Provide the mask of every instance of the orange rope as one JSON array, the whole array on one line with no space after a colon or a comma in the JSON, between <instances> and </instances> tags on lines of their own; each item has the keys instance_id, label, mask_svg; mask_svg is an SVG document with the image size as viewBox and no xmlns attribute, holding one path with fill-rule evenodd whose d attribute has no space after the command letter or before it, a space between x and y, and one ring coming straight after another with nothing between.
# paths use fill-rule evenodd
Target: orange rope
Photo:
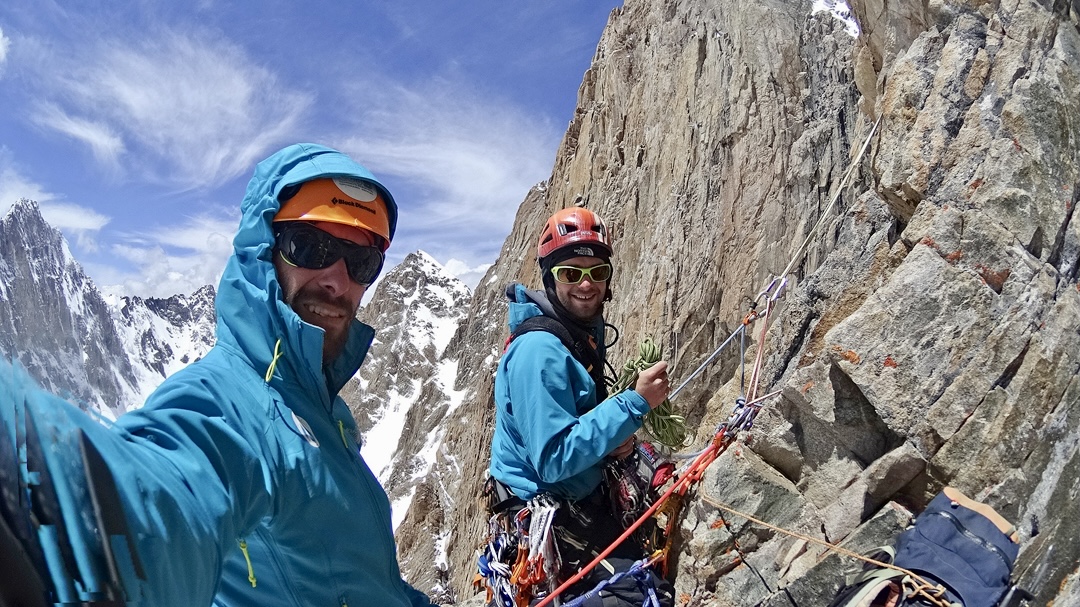
<instances>
[{"instance_id":1,"label":"orange rope","mask_svg":"<svg viewBox=\"0 0 1080 607\"><path fill-rule=\"evenodd\" d=\"M555 597L580 580L591 571L646 521L670 497L674 494L684 495L691 485L699 481L708 465L718 457L716 441L697 457L683 476L676 482L642 515L629 527L609 546L592 561L573 576L564 582L540 602L536 607L545 607L553 601ZM727 449L725 444L720 450Z\"/></svg>"}]
</instances>

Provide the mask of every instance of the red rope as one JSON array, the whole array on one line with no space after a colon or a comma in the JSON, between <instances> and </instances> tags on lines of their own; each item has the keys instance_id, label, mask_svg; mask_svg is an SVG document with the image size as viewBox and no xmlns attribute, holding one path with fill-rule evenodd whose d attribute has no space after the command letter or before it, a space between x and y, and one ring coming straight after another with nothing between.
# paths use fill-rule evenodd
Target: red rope
<instances>
[{"instance_id":1,"label":"red rope","mask_svg":"<svg viewBox=\"0 0 1080 607\"><path fill-rule=\"evenodd\" d=\"M536 607L545 607L566 589L579 581L591 571L650 517L673 494L677 492L684 494L692 484L699 481L708 465L717 458L726 446L720 447L715 437L711 445L697 457L681 478L668 489L653 505L607 548L576 574L564 582L540 602ZM717 436L721 436L725 433L721 431Z\"/></svg>"}]
</instances>

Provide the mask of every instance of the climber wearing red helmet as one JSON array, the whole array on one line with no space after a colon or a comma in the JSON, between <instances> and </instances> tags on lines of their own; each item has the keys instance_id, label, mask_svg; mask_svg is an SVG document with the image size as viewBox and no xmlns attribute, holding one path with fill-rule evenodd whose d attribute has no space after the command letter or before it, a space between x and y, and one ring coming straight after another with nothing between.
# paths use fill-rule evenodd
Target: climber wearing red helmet
<instances>
[{"instance_id":1,"label":"climber wearing red helmet","mask_svg":"<svg viewBox=\"0 0 1080 607\"><path fill-rule=\"evenodd\" d=\"M537 292L515 283L508 287L511 339L500 361L495 380L496 426L491 446L490 489L499 492L502 506L492 509L497 516L515 512L527 503L534 518L550 503L559 503L552 525L558 556L545 556L544 568L552 567L551 558L561 558L554 575L525 589L536 597L548 592L606 549L624 531L612 509L604 477L607 462L627 457L635 448L634 434L646 413L664 401L668 393L667 363L660 362L640 373L634 388L609 397L605 380L604 303L610 299L613 274L611 236L601 217L586 208L569 208L555 212L545 224L537 245L537 258L545 289ZM639 579L628 577L584 602L588 605L641 605ZM624 571L644 556L642 546L627 540L606 558L610 567L596 571L604 580L615 571ZM504 567L481 567L493 594L508 593L513 584L497 579ZM587 577L559 596L565 601L591 590L600 578ZM671 585L649 572L662 605L672 605ZM503 605L507 597L499 595L494 602ZM514 593L522 592L520 581Z\"/></svg>"}]
</instances>

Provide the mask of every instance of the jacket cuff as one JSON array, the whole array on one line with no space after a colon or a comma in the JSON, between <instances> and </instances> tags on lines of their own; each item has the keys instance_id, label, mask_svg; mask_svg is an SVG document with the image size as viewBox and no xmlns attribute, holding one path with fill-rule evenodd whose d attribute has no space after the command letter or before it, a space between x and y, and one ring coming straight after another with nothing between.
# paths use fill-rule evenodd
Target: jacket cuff
<instances>
[{"instance_id":1,"label":"jacket cuff","mask_svg":"<svg viewBox=\"0 0 1080 607\"><path fill-rule=\"evenodd\" d=\"M651 409L651 408L645 398L634 390L630 389L625 391L624 394L628 396L627 404L628 408L639 420L645 416Z\"/></svg>"}]
</instances>

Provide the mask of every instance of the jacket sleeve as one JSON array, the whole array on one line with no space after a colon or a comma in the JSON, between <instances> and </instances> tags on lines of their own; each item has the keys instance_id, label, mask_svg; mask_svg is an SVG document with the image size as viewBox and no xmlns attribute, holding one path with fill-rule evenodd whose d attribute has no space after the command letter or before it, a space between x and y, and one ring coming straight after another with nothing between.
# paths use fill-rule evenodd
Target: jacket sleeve
<instances>
[{"instance_id":1,"label":"jacket sleeve","mask_svg":"<svg viewBox=\"0 0 1080 607\"><path fill-rule=\"evenodd\" d=\"M638 429L650 407L644 398L630 389L607 399L583 415L578 416L578 404L595 398L595 386L588 374L554 335L544 332L531 332L516 338L504 356L513 415L531 464L545 482L554 483L564 480L600 463L603 458Z\"/></svg>"},{"instance_id":2,"label":"jacket sleeve","mask_svg":"<svg viewBox=\"0 0 1080 607\"><path fill-rule=\"evenodd\" d=\"M116 425L106 426L66 401L43 392L24 376L21 402L25 419L35 432L25 438L39 448L55 492L57 511L64 513L66 537L77 571L50 570L52 578L80 579L91 593L98 581L85 582L102 574L103 550L96 525L84 522L93 513L87 498L105 484L118 501L128 533L109 536L109 543L119 555L119 568L128 603L161 606L210 605L219 580L225 551L232 548L242 529L252 527L270 508L270 483L259 457L261 447L243 432L230 408L230 399L212 389L207 381L165 382L144 409L122 416ZM104 463L102 474L95 478L85 473L90 451Z\"/></svg>"}]
</instances>

